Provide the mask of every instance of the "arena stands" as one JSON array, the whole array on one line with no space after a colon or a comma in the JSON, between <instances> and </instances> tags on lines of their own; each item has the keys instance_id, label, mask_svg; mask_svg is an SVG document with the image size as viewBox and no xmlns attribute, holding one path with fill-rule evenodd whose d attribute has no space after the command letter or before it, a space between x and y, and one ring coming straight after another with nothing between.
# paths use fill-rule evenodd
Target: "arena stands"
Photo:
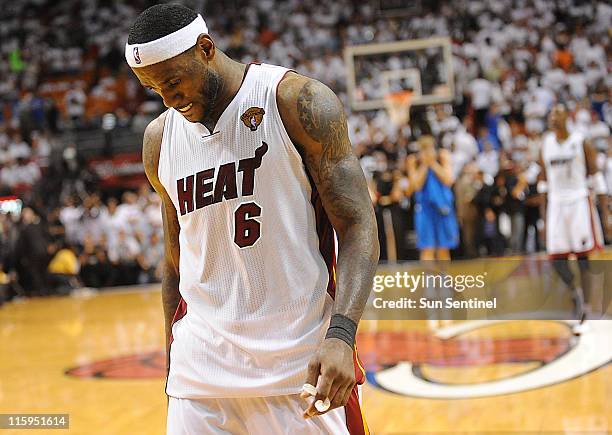
<instances>
[{"instance_id":1,"label":"arena stands","mask_svg":"<svg viewBox=\"0 0 612 435\"><path fill-rule=\"evenodd\" d=\"M244 62L259 61L283 65L323 81L337 92L346 105L352 142L370 183L371 195L380 218L386 209L391 213L398 260L415 258L411 200L406 194L406 156L416 151L415 138L424 131L433 134L438 145L450 151L453 162L455 202L463 242L453 256L501 255L542 249L539 207L541 200L535 189L540 142L549 109L558 100L570 106L572 129L582 129L599 149L599 164L612 191L612 148L609 141L612 116L610 21L612 8L606 1L563 0L553 3L542 0L432 1L396 17L378 13L378 1L337 0L332 2L264 0L237 0L221 2L185 2L203 12L216 43L230 56ZM161 255L159 200L145 186L138 153L144 128L163 108L158 98L141 87L122 59L128 25L152 1L34 0L7 4L0 19L0 196L20 198L24 206L22 214L0 214L0 286L10 286L10 294L24 294L23 288L40 295L81 285L96 287L159 280L158 262ZM456 96L452 104L413 108L411 125L398 131L385 111L351 112L347 101L343 46L420 38L443 35L451 37ZM79 271L74 278L50 283L47 264L66 249L72 252ZM380 225L383 259L387 259L386 230ZM16 252L33 252L37 255L26 261Z\"/></svg>"}]
</instances>

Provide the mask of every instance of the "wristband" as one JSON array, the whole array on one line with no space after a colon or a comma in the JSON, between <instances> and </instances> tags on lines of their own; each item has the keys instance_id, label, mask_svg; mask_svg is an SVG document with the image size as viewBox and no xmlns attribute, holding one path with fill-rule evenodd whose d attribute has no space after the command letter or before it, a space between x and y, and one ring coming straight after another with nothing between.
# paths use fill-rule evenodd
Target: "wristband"
<instances>
[{"instance_id":1,"label":"wristband","mask_svg":"<svg viewBox=\"0 0 612 435\"><path fill-rule=\"evenodd\" d=\"M332 338L337 338L347 343L352 348L354 347L357 328L357 324L351 319L341 314L334 314L331 318L329 327L326 334L325 339Z\"/></svg>"}]
</instances>

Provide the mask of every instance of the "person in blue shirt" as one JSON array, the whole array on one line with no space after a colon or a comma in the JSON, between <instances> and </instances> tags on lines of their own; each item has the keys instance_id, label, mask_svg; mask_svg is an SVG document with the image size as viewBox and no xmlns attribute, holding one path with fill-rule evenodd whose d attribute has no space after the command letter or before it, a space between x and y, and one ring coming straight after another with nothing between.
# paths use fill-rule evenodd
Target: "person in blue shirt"
<instances>
[{"instance_id":1,"label":"person in blue shirt","mask_svg":"<svg viewBox=\"0 0 612 435\"><path fill-rule=\"evenodd\" d=\"M501 145L496 135L492 134L492 133L488 128L484 126L479 129L478 134L477 141L479 152L483 152L486 148L486 144L488 141L491 145L493 150L500 151L501 149Z\"/></svg>"},{"instance_id":2,"label":"person in blue shirt","mask_svg":"<svg viewBox=\"0 0 612 435\"><path fill-rule=\"evenodd\" d=\"M417 240L421 260L450 260L450 250L458 246L459 242L459 229L454 206L454 197L451 187L453 179L450 155L447 150L436 150L434 138L428 134L420 137L418 141L420 149L419 153L408 156L407 161L407 167L410 185L410 190L414 192L415 199L414 218Z\"/></svg>"}]
</instances>

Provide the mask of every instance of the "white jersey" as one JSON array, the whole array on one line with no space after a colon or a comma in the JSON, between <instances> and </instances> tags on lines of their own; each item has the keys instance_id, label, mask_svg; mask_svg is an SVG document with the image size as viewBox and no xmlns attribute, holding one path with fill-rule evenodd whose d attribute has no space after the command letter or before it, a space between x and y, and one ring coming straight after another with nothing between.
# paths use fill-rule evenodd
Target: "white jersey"
<instances>
[{"instance_id":1,"label":"white jersey","mask_svg":"<svg viewBox=\"0 0 612 435\"><path fill-rule=\"evenodd\" d=\"M588 196L587 172L584 148L584 136L579 132L575 131L569 135L565 141L559 142L554 132L549 132L544 135L542 146L542 157L545 165L548 190L547 192L549 201L561 201L565 202L577 200Z\"/></svg>"},{"instance_id":2,"label":"white jersey","mask_svg":"<svg viewBox=\"0 0 612 435\"><path fill-rule=\"evenodd\" d=\"M173 326L167 394L179 398L234 397L258 397L298 393L306 377L307 365L323 338L330 319L334 284L334 233L300 157L284 128L276 103L276 88L288 70L277 66L252 64L248 69L239 91L222 114L212 134L200 123L191 123L173 108L167 111L159 161L158 176L176 207L180 229L180 291L182 298Z\"/></svg>"}]
</instances>

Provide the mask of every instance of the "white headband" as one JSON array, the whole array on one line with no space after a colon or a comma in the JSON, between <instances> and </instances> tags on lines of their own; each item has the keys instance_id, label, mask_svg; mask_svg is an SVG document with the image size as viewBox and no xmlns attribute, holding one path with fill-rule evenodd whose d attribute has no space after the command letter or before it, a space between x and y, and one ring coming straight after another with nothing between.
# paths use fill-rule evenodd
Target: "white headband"
<instances>
[{"instance_id":1,"label":"white headband","mask_svg":"<svg viewBox=\"0 0 612 435\"><path fill-rule=\"evenodd\" d=\"M130 67L134 68L138 68L147 66L164 61L180 54L192 47L196 44L198 36L203 33L208 33L208 29L203 17L199 15L188 25L172 33L155 40L140 44L130 44L126 43L125 50L125 57Z\"/></svg>"}]
</instances>

